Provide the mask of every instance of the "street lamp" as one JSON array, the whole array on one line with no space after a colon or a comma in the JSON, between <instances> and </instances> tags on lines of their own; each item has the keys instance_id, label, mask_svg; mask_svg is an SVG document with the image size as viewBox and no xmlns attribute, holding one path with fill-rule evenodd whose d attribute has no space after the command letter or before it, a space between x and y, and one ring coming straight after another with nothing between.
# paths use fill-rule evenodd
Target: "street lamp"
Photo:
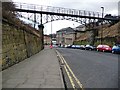
<instances>
[{"instance_id":1,"label":"street lamp","mask_svg":"<svg viewBox=\"0 0 120 90\"><path fill-rule=\"evenodd\" d=\"M76 40L77 34L77 29L74 24L73 24L75 31L75 35L74 39Z\"/></svg>"},{"instance_id":2,"label":"street lamp","mask_svg":"<svg viewBox=\"0 0 120 90\"><path fill-rule=\"evenodd\" d=\"M102 11L102 19L104 15L104 7L101 7Z\"/></svg>"},{"instance_id":3,"label":"street lamp","mask_svg":"<svg viewBox=\"0 0 120 90\"><path fill-rule=\"evenodd\" d=\"M53 17L51 15L51 46L52 44L52 21Z\"/></svg>"},{"instance_id":4,"label":"street lamp","mask_svg":"<svg viewBox=\"0 0 120 90\"><path fill-rule=\"evenodd\" d=\"M104 12L104 7L101 7L102 11L102 21L101 25L102 23L101 35L101 43L102 45L102 41L103 33L103 24Z\"/></svg>"}]
</instances>

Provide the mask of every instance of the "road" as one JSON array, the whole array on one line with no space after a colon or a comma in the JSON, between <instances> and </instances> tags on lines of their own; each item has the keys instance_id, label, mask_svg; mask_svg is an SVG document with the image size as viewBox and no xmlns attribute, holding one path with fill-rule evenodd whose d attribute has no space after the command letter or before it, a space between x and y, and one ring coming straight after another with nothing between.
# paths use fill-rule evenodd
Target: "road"
<instances>
[{"instance_id":1,"label":"road","mask_svg":"<svg viewBox=\"0 0 120 90\"><path fill-rule=\"evenodd\" d=\"M82 84L84 88L118 88L118 56L117 54L107 53L99 52L95 51L91 51L75 49L60 48L56 49L60 52L65 59L68 64L72 70L75 75L79 80Z\"/></svg>"}]
</instances>

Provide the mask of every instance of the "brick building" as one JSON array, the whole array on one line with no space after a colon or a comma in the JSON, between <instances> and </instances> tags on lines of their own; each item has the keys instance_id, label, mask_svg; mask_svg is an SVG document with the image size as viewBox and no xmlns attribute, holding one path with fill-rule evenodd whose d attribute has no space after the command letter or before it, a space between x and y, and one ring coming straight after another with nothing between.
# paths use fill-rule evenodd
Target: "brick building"
<instances>
[{"instance_id":1,"label":"brick building","mask_svg":"<svg viewBox=\"0 0 120 90\"><path fill-rule=\"evenodd\" d=\"M50 35L44 35L44 44L51 44L51 39Z\"/></svg>"},{"instance_id":2,"label":"brick building","mask_svg":"<svg viewBox=\"0 0 120 90\"><path fill-rule=\"evenodd\" d=\"M56 32L56 36L57 44L60 45L60 44L63 45L70 45L68 44L72 45L75 40L80 37L81 33L82 30L82 32L85 31L85 26L83 25L79 25L78 27L74 28L69 27L65 28L62 29Z\"/></svg>"},{"instance_id":3,"label":"brick building","mask_svg":"<svg viewBox=\"0 0 120 90\"><path fill-rule=\"evenodd\" d=\"M56 36L57 44L60 45L64 45L73 44L73 42L75 38L75 30L73 28L69 27L65 28L64 28L56 32Z\"/></svg>"}]
</instances>

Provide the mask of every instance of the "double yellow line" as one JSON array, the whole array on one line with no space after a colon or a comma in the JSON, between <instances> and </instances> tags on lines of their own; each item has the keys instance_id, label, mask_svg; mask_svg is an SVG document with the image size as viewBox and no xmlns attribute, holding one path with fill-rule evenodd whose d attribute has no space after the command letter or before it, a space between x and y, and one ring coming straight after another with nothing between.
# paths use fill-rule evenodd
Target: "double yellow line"
<instances>
[{"instance_id":1,"label":"double yellow line","mask_svg":"<svg viewBox=\"0 0 120 90\"><path fill-rule=\"evenodd\" d=\"M67 74L73 89L76 90L76 87L74 82L73 79L75 79L76 82L76 81L80 89L81 88L81 90L83 90L83 86L80 81L76 77L71 69L61 54L56 50L56 52L60 59L62 64L65 65L63 66ZM70 75L70 74L72 74ZM72 76L71 76L72 75Z\"/></svg>"}]
</instances>

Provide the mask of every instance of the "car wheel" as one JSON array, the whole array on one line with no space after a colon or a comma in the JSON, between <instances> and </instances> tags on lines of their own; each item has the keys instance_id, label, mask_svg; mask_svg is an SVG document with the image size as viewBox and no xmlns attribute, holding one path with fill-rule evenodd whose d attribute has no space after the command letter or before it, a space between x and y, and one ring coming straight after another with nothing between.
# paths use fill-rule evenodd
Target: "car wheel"
<instances>
[{"instance_id":1,"label":"car wheel","mask_svg":"<svg viewBox=\"0 0 120 90\"><path fill-rule=\"evenodd\" d=\"M97 51L99 51L98 48Z\"/></svg>"},{"instance_id":2,"label":"car wheel","mask_svg":"<svg viewBox=\"0 0 120 90\"><path fill-rule=\"evenodd\" d=\"M102 51L105 52L105 50Z\"/></svg>"},{"instance_id":3,"label":"car wheel","mask_svg":"<svg viewBox=\"0 0 120 90\"><path fill-rule=\"evenodd\" d=\"M112 51L113 54L116 52Z\"/></svg>"}]
</instances>

